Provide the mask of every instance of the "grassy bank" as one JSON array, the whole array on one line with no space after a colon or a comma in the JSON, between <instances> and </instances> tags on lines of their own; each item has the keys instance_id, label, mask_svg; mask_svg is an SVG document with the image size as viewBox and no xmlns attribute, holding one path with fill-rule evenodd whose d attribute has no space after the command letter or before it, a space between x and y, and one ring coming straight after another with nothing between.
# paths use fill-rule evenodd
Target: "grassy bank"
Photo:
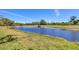
<instances>
[{"instance_id":1,"label":"grassy bank","mask_svg":"<svg viewBox=\"0 0 79 59\"><path fill-rule=\"evenodd\" d=\"M61 50L67 49L65 50L74 49L79 49L79 44L74 42L69 42L63 39L59 39L57 38L51 37L44 35L37 34L31 33L26 33L16 30L12 29L9 27L0 27L0 38L4 37L8 35L11 35L15 37L16 38L12 41L7 42L7 41L3 43L0 44L0 50L7 50L5 49L10 50L60 50L63 49Z\"/></svg>"},{"instance_id":2,"label":"grassy bank","mask_svg":"<svg viewBox=\"0 0 79 59\"><path fill-rule=\"evenodd\" d=\"M75 31L79 31L79 25L42 25L42 27L47 27L52 28L65 29Z\"/></svg>"},{"instance_id":3,"label":"grassy bank","mask_svg":"<svg viewBox=\"0 0 79 59\"><path fill-rule=\"evenodd\" d=\"M79 25L39 25L42 27L54 28L63 29L75 31L79 31ZM38 27L38 25L28 25L30 26L26 26L29 27Z\"/></svg>"}]
</instances>

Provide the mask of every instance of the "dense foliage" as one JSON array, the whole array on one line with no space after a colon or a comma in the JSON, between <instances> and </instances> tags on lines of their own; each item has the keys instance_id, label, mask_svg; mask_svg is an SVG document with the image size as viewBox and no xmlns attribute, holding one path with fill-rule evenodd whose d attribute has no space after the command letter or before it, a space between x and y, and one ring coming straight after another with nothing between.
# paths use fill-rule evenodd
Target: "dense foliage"
<instances>
[{"instance_id":1,"label":"dense foliage","mask_svg":"<svg viewBox=\"0 0 79 59\"><path fill-rule=\"evenodd\" d=\"M5 18L1 18L0 21L0 25L3 26L13 26L14 25L14 21L9 20L11 19Z\"/></svg>"},{"instance_id":2,"label":"dense foliage","mask_svg":"<svg viewBox=\"0 0 79 59\"><path fill-rule=\"evenodd\" d=\"M42 19L40 22L40 25L47 25L47 22L46 21Z\"/></svg>"},{"instance_id":3,"label":"dense foliage","mask_svg":"<svg viewBox=\"0 0 79 59\"><path fill-rule=\"evenodd\" d=\"M70 23L75 25L75 23L76 25L79 21L76 16L71 16L70 19L69 23L70 21Z\"/></svg>"},{"instance_id":4,"label":"dense foliage","mask_svg":"<svg viewBox=\"0 0 79 59\"><path fill-rule=\"evenodd\" d=\"M49 23L44 20L45 19L42 19L38 22L26 23L21 23L13 21L7 18L1 17L0 18L0 26L18 26L31 25L74 25L79 24L79 21L76 16L71 16L69 22L53 22Z\"/></svg>"}]
</instances>

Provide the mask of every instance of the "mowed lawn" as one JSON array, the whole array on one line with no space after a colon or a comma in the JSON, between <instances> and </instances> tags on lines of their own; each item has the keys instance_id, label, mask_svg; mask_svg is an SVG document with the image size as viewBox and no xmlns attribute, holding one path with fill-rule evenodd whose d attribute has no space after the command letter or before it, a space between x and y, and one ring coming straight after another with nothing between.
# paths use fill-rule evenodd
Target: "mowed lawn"
<instances>
[{"instance_id":1,"label":"mowed lawn","mask_svg":"<svg viewBox=\"0 0 79 59\"><path fill-rule=\"evenodd\" d=\"M16 37L15 40L9 42L1 43L0 46L0 50L72 50L79 49L79 43L77 42L71 42L67 41L64 39L52 37L46 36L48 35L43 35L32 33L30 33L26 32L27 33L20 31L16 30L9 27L3 26L1 27L0 28L0 38L4 37L8 35L12 35L12 36Z\"/></svg>"}]
</instances>

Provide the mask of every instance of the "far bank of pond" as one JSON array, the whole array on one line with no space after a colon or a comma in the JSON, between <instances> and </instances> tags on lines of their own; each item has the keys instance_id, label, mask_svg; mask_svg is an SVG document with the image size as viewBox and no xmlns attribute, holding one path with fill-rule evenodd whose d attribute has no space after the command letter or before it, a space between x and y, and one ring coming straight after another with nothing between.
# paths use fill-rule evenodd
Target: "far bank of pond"
<instances>
[{"instance_id":1,"label":"far bank of pond","mask_svg":"<svg viewBox=\"0 0 79 59\"><path fill-rule=\"evenodd\" d=\"M68 30L75 31L79 31L79 25L40 25L43 27L55 28Z\"/></svg>"},{"instance_id":2,"label":"far bank of pond","mask_svg":"<svg viewBox=\"0 0 79 59\"><path fill-rule=\"evenodd\" d=\"M3 26L1 27L0 28L0 38L4 37L8 35L11 35L15 37L15 40L7 42L1 43L0 46L0 50L74 50L72 49L76 50L74 49L79 49L79 43L75 42L70 42L64 39L57 38L53 37L48 37L50 36L43 35L32 33L19 31L19 30L12 29L9 27ZM5 39L7 39L6 37Z\"/></svg>"},{"instance_id":3,"label":"far bank of pond","mask_svg":"<svg viewBox=\"0 0 79 59\"><path fill-rule=\"evenodd\" d=\"M68 30L75 31L79 31L79 25L39 25L42 27L48 28L46 27L51 28L55 28ZM38 25L27 25L27 27L38 27Z\"/></svg>"}]
</instances>

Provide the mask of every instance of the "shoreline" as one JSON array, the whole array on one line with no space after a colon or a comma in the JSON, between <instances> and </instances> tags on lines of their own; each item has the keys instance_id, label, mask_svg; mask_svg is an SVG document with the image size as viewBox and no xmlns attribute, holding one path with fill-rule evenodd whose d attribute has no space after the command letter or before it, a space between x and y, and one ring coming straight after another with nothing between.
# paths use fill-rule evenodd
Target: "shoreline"
<instances>
[{"instance_id":1,"label":"shoreline","mask_svg":"<svg viewBox=\"0 0 79 59\"><path fill-rule=\"evenodd\" d=\"M71 25L46 25L48 26L44 25L46 26L42 25L42 27L53 28L65 30L75 31L78 32L79 30L79 26L77 25L73 25L75 26Z\"/></svg>"},{"instance_id":2,"label":"shoreline","mask_svg":"<svg viewBox=\"0 0 79 59\"><path fill-rule=\"evenodd\" d=\"M3 35L1 34L3 37L4 34L7 35L14 35L18 38L14 41L8 42L1 44L0 45L0 51L1 49L4 50L9 50L7 49L12 50L19 50L17 49L22 50L62 50L60 49L64 50L75 49L79 49L78 46L79 46L78 43L66 41L64 40L66 39L54 37L51 37L47 35L43 35L34 33L24 32L18 30L12 29L9 27L1 27L0 29L0 33L2 33L3 33Z\"/></svg>"},{"instance_id":3,"label":"shoreline","mask_svg":"<svg viewBox=\"0 0 79 59\"><path fill-rule=\"evenodd\" d=\"M64 26L59 27L60 25L59 26L55 25L52 26L52 25L51 26L53 27L48 26L41 26L41 28L53 28L57 29L66 30L78 32L79 30L79 28L72 28L74 27L70 28L65 27L67 28L62 27ZM30 25L28 26L21 26L24 27L37 27L37 25L33 26L35 25ZM13 26L16 27L22 27L20 26ZM54 28L53 26L57 26L55 27ZM71 26L67 26L69 27Z\"/></svg>"}]
</instances>

